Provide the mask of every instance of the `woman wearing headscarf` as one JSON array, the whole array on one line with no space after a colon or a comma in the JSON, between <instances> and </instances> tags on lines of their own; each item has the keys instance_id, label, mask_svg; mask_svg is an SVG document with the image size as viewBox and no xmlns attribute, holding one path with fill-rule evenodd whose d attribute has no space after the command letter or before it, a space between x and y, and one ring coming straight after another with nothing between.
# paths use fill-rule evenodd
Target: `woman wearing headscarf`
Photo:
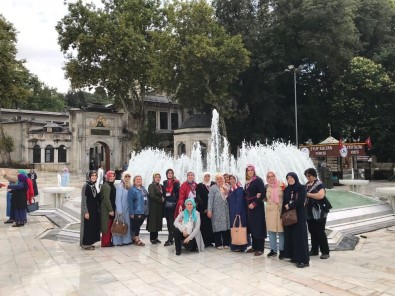
<instances>
[{"instance_id":1,"label":"woman wearing headscarf","mask_svg":"<svg viewBox=\"0 0 395 296\"><path fill-rule=\"evenodd\" d=\"M135 246L145 246L145 244L140 240L139 236L141 227L145 219L149 213L149 208L148 193L142 184L142 178L139 174L133 177L133 187L129 191L128 197L129 203L129 212L131 220L132 230L131 228L131 233Z\"/></svg>"},{"instance_id":2,"label":"woman wearing headscarf","mask_svg":"<svg viewBox=\"0 0 395 296\"><path fill-rule=\"evenodd\" d=\"M124 223L128 225L128 230L126 235L117 235L113 233L113 245L118 246L128 245L132 243L131 231L130 230L131 224L129 211L129 192L132 186L131 177L130 172L126 171L122 173L121 182L116 188L116 197L115 201L116 211L116 215L123 220Z\"/></svg>"},{"instance_id":3,"label":"woman wearing headscarf","mask_svg":"<svg viewBox=\"0 0 395 296\"><path fill-rule=\"evenodd\" d=\"M164 215L166 219L168 231L168 238L164 245L165 246L171 246L174 242L174 214L178 200L180 185L179 181L177 179L174 175L174 171L171 169L166 170L166 177L167 179L163 182L163 186L165 191Z\"/></svg>"},{"instance_id":4,"label":"woman wearing headscarf","mask_svg":"<svg viewBox=\"0 0 395 296\"><path fill-rule=\"evenodd\" d=\"M11 226L13 227L22 227L27 221L27 211L26 213L27 207L26 199L28 188L28 182L27 184L28 177L23 174L18 174L17 179L17 184L12 185L8 185L8 189L12 194L12 208L14 212L14 221L16 223Z\"/></svg>"},{"instance_id":5,"label":"woman wearing headscarf","mask_svg":"<svg viewBox=\"0 0 395 296\"><path fill-rule=\"evenodd\" d=\"M187 175L187 180L181 185L179 193L179 197L177 205L175 210L174 217L176 217L185 209L185 205L184 204L186 199L191 198L195 200L196 196L196 192L197 184L195 181L195 174L192 172L188 172Z\"/></svg>"},{"instance_id":6,"label":"woman wearing headscarf","mask_svg":"<svg viewBox=\"0 0 395 296\"><path fill-rule=\"evenodd\" d=\"M200 228L204 243L206 247L212 246L214 242L214 238L213 233L211 219L207 215L208 209L207 211L208 203L208 194L211 187L216 182L211 181L211 176L209 172L203 172L203 182L198 184L196 189L197 197L197 209L200 214L201 224Z\"/></svg>"},{"instance_id":7,"label":"woman wearing headscarf","mask_svg":"<svg viewBox=\"0 0 395 296\"><path fill-rule=\"evenodd\" d=\"M97 171L89 171L87 175L87 180L82 189L81 196L81 217L80 240L80 245L83 249L88 250L94 250L95 248L94 243L100 241L100 216L99 212L100 202L100 195L97 191L95 185L97 178Z\"/></svg>"},{"instance_id":8,"label":"woman wearing headscarf","mask_svg":"<svg viewBox=\"0 0 395 296\"><path fill-rule=\"evenodd\" d=\"M196 248L199 252L204 252L204 243L201 235L200 228L200 215L196 208L195 199L187 199L185 202L185 208L176 218L174 223L175 227L175 245L176 255L181 255L181 245L184 244L185 248L195 252Z\"/></svg>"},{"instance_id":9,"label":"woman wearing headscarf","mask_svg":"<svg viewBox=\"0 0 395 296\"><path fill-rule=\"evenodd\" d=\"M297 223L289 226L284 226L284 258L290 258L292 263L296 263L297 268L303 268L309 265L309 261L308 238L306 221L305 208L304 206L306 198L306 190L304 185L300 184L298 176L295 173L291 172L286 175L288 185L284 192L283 204L282 205L282 213L296 208L297 216Z\"/></svg>"},{"instance_id":10,"label":"woman wearing headscarf","mask_svg":"<svg viewBox=\"0 0 395 296\"><path fill-rule=\"evenodd\" d=\"M6 214L9 218L8 220L3 223L6 224L11 224L15 222L15 210L13 209L12 202L12 192L9 190L7 190L7 197ZM15 177L9 174L4 170L2 170L2 175L5 179L9 181L9 185L15 185L17 181L17 176Z\"/></svg>"},{"instance_id":11,"label":"woman wearing headscarf","mask_svg":"<svg viewBox=\"0 0 395 296\"><path fill-rule=\"evenodd\" d=\"M231 226L233 225L236 217L238 217L235 226L238 227L240 222L242 227L247 227L247 210L246 201L244 197L244 191L242 186L238 178L234 175L229 175L229 181L231 186L229 192L228 198L230 219ZM237 252L244 252L247 248L248 244L244 245L235 245L231 244L230 247L232 251Z\"/></svg>"},{"instance_id":12,"label":"woman wearing headscarf","mask_svg":"<svg viewBox=\"0 0 395 296\"><path fill-rule=\"evenodd\" d=\"M266 194L266 224L269 237L271 252L266 256L270 257L268 258L277 256L277 252L279 251L279 259L284 259L284 232L281 220L281 214L284 191L286 185L282 182L277 179L275 173L272 171L268 171L266 177L267 182L268 184ZM279 239L279 244L277 248L277 234Z\"/></svg>"},{"instance_id":13,"label":"woman wearing headscarf","mask_svg":"<svg viewBox=\"0 0 395 296\"><path fill-rule=\"evenodd\" d=\"M157 244L162 242L158 238L158 232L162 230L163 210L163 205L165 200L164 197L164 187L160 184L161 176L159 173L154 173L152 182L148 188L149 210L149 215L147 221L147 229L150 233L150 240L152 244Z\"/></svg>"},{"instance_id":14,"label":"woman wearing headscarf","mask_svg":"<svg viewBox=\"0 0 395 296\"><path fill-rule=\"evenodd\" d=\"M213 234L214 232L215 247L220 250L225 249L229 249L230 241L230 225L229 208L227 199L229 191L228 187L225 183L223 175L217 174L215 178L216 184L211 187L209 193L208 205L208 209L207 216L212 219Z\"/></svg>"},{"instance_id":15,"label":"woman wearing headscarf","mask_svg":"<svg viewBox=\"0 0 395 296\"><path fill-rule=\"evenodd\" d=\"M69 186L69 182L70 176L69 171L67 167L64 167L63 170L61 177L61 187L67 187Z\"/></svg>"},{"instance_id":16,"label":"woman wearing headscarf","mask_svg":"<svg viewBox=\"0 0 395 296\"><path fill-rule=\"evenodd\" d=\"M36 173L34 168L31 168L29 173L27 175L28 177L32 182L34 194L34 196L36 196L40 193L38 193L37 181L36 183L37 177L37 173Z\"/></svg>"},{"instance_id":17,"label":"woman wearing headscarf","mask_svg":"<svg viewBox=\"0 0 395 296\"><path fill-rule=\"evenodd\" d=\"M115 201L116 197L116 189L114 185L115 179L115 173L112 171L108 171L105 176L107 181L102 186L100 194L102 199L101 204L100 210L101 218L101 230L102 234L101 243L101 247L113 247L111 228L113 223L114 217L114 213L116 209Z\"/></svg>"},{"instance_id":18,"label":"woman wearing headscarf","mask_svg":"<svg viewBox=\"0 0 395 296\"><path fill-rule=\"evenodd\" d=\"M267 236L266 227L265 216L264 199L266 195L266 189L264 183L262 179L256 175L255 166L249 163L246 168L246 178L245 191L247 204L248 222L248 229L252 239L252 248L247 251L247 253L254 253L254 256L261 256L264 251L264 241Z\"/></svg>"}]
</instances>

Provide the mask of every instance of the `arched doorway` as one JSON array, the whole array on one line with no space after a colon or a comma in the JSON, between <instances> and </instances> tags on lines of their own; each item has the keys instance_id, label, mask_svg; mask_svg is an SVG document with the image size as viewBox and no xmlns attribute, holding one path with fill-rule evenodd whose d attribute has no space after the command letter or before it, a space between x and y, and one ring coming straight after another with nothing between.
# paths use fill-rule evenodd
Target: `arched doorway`
<instances>
[{"instance_id":1,"label":"arched doorway","mask_svg":"<svg viewBox=\"0 0 395 296\"><path fill-rule=\"evenodd\" d=\"M101 166L103 166L103 169L106 171L110 170L111 166L110 161L110 151L109 147L106 143L99 141L91 145L90 149L89 150L89 169L92 170L92 169L96 170Z\"/></svg>"}]
</instances>

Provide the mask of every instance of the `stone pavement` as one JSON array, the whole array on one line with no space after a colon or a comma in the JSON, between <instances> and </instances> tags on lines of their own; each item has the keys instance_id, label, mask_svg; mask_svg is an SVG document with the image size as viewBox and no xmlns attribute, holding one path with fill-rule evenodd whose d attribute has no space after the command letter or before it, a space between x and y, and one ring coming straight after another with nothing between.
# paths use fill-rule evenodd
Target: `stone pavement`
<instances>
[{"instance_id":1,"label":"stone pavement","mask_svg":"<svg viewBox=\"0 0 395 296\"><path fill-rule=\"evenodd\" d=\"M175 255L174 248L148 244L144 247L128 246L109 248L97 247L95 251L83 251L78 245L42 238L45 231L55 226L44 217L29 217L27 226L20 228L13 228L8 224L0 224L0 295L112 295L269 295L395 295L395 227L365 234L354 251L342 251L332 252L330 260L323 260L312 256L309 268L299 269L289 262L266 258L267 249L262 257L210 248L203 253L184 253L180 256ZM0 189L0 219L5 220L5 189ZM148 241L148 237L143 237L143 241Z\"/></svg>"}]
</instances>

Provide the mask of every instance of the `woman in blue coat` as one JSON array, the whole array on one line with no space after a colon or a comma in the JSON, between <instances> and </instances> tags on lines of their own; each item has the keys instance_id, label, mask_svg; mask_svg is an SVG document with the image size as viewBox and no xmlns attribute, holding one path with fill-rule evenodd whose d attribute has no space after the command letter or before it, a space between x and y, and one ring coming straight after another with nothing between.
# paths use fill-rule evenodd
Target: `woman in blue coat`
<instances>
[{"instance_id":1,"label":"woman in blue coat","mask_svg":"<svg viewBox=\"0 0 395 296\"><path fill-rule=\"evenodd\" d=\"M231 228L233 225L236 217L238 216L235 227L238 227L240 222L242 227L247 227L247 210L246 201L244 197L244 192L243 188L238 179L237 176L231 175L229 177L231 187L229 193L228 198L230 217ZM247 248L248 244L244 245L235 245L231 244L230 249L235 252L244 252Z\"/></svg>"},{"instance_id":2,"label":"woman in blue coat","mask_svg":"<svg viewBox=\"0 0 395 296\"><path fill-rule=\"evenodd\" d=\"M131 233L133 240L134 244L138 246L145 246L145 244L141 241L139 236L141 227L145 219L149 213L148 193L142 184L142 178L140 175L136 175L133 179L133 187L129 191L128 199L129 203L129 212L131 220Z\"/></svg>"}]
</instances>

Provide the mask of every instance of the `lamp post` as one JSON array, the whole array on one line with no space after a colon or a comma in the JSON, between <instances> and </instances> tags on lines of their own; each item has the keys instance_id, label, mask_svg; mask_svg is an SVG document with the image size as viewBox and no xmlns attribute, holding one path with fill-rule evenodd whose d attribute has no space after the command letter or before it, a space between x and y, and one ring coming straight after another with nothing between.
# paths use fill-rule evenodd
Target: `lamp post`
<instances>
[{"instance_id":1,"label":"lamp post","mask_svg":"<svg viewBox=\"0 0 395 296\"><path fill-rule=\"evenodd\" d=\"M290 65L289 64L288 69L284 70L288 72L293 72L294 80L294 95L295 113L295 135L296 147L298 147L298 123L297 106L297 92L296 75L298 71L299 73L301 66L297 67L297 69L294 65Z\"/></svg>"}]
</instances>

